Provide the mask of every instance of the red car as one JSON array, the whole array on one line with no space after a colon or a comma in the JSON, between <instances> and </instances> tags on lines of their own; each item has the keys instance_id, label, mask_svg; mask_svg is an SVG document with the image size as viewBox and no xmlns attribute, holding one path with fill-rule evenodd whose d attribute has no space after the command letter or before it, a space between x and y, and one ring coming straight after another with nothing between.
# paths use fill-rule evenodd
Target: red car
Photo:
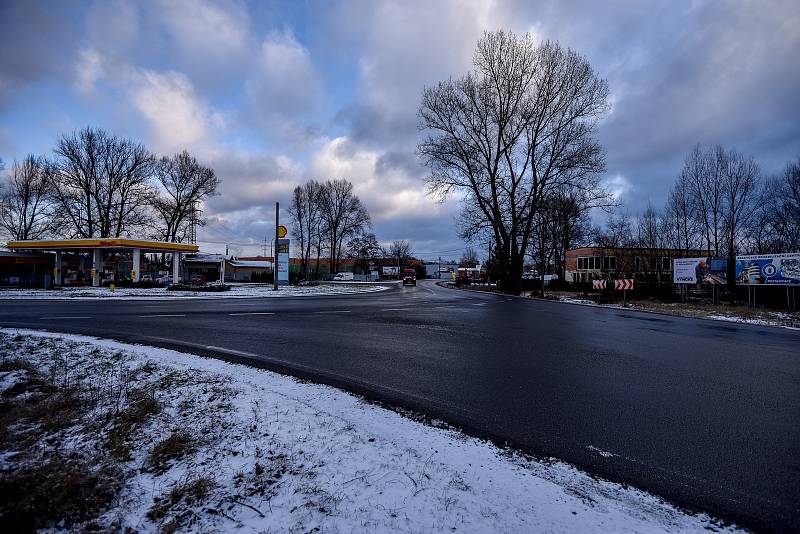
<instances>
[{"instance_id":1,"label":"red car","mask_svg":"<svg viewBox=\"0 0 800 534\"><path fill-rule=\"evenodd\" d=\"M403 285L416 285L416 273L414 269L403 269Z\"/></svg>"}]
</instances>

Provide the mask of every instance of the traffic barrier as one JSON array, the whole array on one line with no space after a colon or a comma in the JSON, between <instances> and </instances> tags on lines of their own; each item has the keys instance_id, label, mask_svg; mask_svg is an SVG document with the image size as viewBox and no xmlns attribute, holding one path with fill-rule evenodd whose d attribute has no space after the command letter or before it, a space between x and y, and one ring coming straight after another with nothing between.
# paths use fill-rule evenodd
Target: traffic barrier
<instances>
[{"instance_id":1,"label":"traffic barrier","mask_svg":"<svg viewBox=\"0 0 800 534\"><path fill-rule=\"evenodd\" d=\"M593 289L606 289L607 285L607 281L605 280L594 280L593 279L592 284Z\"/></svg>"},{"instance_id":2,"label":"traffic barrier","mask_svg":"<svg viewBox=\"0 0 800 534\"><path fill-rule=\"evenodd\" d=\"M615 290L629 290L633 289L634 283L634 279L622 279L618 280L615 280Z\"/></svg>"}]
</instances>

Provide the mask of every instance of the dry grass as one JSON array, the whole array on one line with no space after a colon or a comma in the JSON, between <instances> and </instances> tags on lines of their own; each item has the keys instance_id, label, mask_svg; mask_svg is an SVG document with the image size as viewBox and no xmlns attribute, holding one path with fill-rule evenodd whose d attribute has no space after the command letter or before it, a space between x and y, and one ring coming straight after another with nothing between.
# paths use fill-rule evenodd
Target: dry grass
<instances>
[{"instance_id":1,"label":"dry grass","mask_svg":"<svg viewBox=\"0 0 800 534\"><path fill-rule=\"evenodd\" d=\"M192 452L195 448L195 442L191 435L181 430L172 433L166 438L156 443L147 458L146 469L156 474L162 474L167 471L174 462L179 460Z\"/></svg>"},{"instance_id":2,"label":"dry grass","mask_svg":"<svg viewBox=\"0 0 800 534\"><path fill-rule=\"evenodd\" d=\"M744 306L733 306L721 303L717 304L693 302L680 303L664 302L653 300L635 300L627 302L632 309L662 313L679 316L701 318L711 316L722 317L743 322L800 328L800 312L791 312L784 309L760 308L752 308ZM556 300L569 299L588 300L598 304L606 304L602 302L597 303L594 297L586 298L583 294L564 291L548 291L545 298ZM621 301L612 305L622 305ZM530 296L538 296L534 294Z\"/></svg>"}]
</instances>

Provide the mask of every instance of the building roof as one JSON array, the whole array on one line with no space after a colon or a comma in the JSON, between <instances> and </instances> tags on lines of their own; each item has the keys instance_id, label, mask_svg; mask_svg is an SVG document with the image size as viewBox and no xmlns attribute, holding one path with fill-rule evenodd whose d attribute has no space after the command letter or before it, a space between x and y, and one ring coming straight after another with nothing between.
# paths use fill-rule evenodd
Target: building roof
<instances>
[{"instance_id":1,"label":"building roof","mask_svg":"<svg viewBox=\"0 0 800 534\"><path fill-rule=\"evenodd\" d=\"M6 246L12 250L37 250L60 251L74 251L96 249L109 249L113 250L120 249L126 250L135 249L151 252L196 252L200 249L197 245L189 244L140 239L116 238L102 238L98 239L64 239L42 240L9 241Z\"/></svg>"},{"instance_id":2,"label":"building roof","mask_svg":"<svg viewBox=\"0 0 800 534\"><path fill-rule=\"evenodd\" d=\"M268 261L260 261L246 260L236 259L234 260L229 260L228 262L232 267L241 268L272 268L272 262Z\"/></svg>"}]
</instances>

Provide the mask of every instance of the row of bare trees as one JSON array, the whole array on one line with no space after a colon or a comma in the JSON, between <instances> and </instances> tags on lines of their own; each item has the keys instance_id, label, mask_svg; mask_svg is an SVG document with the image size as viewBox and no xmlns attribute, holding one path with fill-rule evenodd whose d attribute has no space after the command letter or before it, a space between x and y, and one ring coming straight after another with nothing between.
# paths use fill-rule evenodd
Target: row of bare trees
<instances>
[{"instance_id":1,"label":"row of bare trees","mask_svg":"<svg viewBox=\"0 0 800 534\"><path fill-rule=\"evenodd\" d=\"M38 239L51 236L71 238L106 238L136 235L171 241L184 241L189 235L191 224L202 224L203 220L197 216L198 205L205 198L216 193L220 181L212 169L202 165L186 151L167 157L156 158L144 145L133 140L115 136L101 129L87 128L59 137L51 158L31 155L12 165L4 184L0 184L0 229L10 238L16 240Z\"/></svg>"},{"instance_id":2,"label":"row of bare trees","mask_svg":"<svg viewBox=\"0 0 800 534\"><path fill-rule=\"evenodd\" d=\"M319 277L320 259L324 253L328 255L330 272L337 272L340 259L346 251L345 246L349 240L364 239L366 231L371 226L371 220L368 212L359 198L353 191L353 183L344 179L334 179L323 183L312 180L294 189L289 212L292 222L292 231L300 251L301 270L305 278L309 277L312 258L316 257L315 272Z\"/></svg>"},{"instance_id":3,"label":"row of bare trees","mask_svg":"<svg viewBox=\"0 0 800 534\"><path fill-rule=\"evenodd\" d=\"M728 259L728 280L734 282L735 258L736 254L753 254L795 252L800 251L800 160L787 164L782 173L765 179L754 159L737 151L719 146L704 147L697 145L687 156L662 211L650 205L634 220L624 214L610 216L606 228L596 231L594 240L598 245L610 247L637 246L647 248L674 248L686 255L702 249L707 255Z\"/></svg>"},{"instance_id":4,"label":"row of bare trees","mask_svg":"<svg viewBox=\"0 0 800 534\"><path fill-rule=\"evenodd\" d=\"M605 154L595 137L597 122L609 108L609 91L606 81L598 77L585 57L554 42L535 43L530 35L519 36L503 31L485 33L478 43L471 71L461 77L449 79L424 90L419 115L428 136L418 145L418 151L430 171L428 182L430 192L443 198L456 191L464 199L460 221L462 238L492 241L494 272L502 290L519 293L525 257L532 253L541 260L543 255L560 254L582 230L571 226L583 224L580 216L593 207L610 204L611 198L599 185L599 173L605 169ZM559 236L550 229L557 227Z\"/></svg>"}]
</instances>

